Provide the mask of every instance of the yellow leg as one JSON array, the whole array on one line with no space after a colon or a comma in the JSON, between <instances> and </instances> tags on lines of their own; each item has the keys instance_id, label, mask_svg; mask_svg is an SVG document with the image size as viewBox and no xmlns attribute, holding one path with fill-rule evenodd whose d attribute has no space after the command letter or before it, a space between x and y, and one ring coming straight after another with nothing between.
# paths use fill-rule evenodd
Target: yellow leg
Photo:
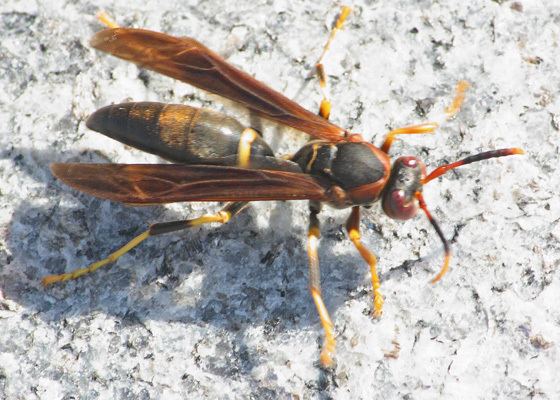
<instances>
[{"instance_id":1,"label":"yellow leg","mask_svg":"<svg viewBox=\"0 0 560 400\"><path fill-rule=\"evenodd\" d=\"M84 268L76 269L68 273L47 276L42 279L42 285L47 286L59 282L76 279L85 275L91 273L104 266L115 261L148 238L157 235L189 228L210 223L227 223L231 218L242 210L248 204L243 202L238 202L229 204L216 214L206 215L193 219L154 224L147 230L133 239L125 245L105 258L90 265Z\"/></svg>"},{"instance_id":2,"label":"yellow leg","mask_svg":"<svg viewBox=\"0 0 560 400\"><path fill-rule=\"evenodd\" d=\"M108 28L117 28L120 26L115 22L114 22L108 14L103 10L102 10L97 13L97 19L104 25Z\"/></svg>"},{"instance_id":3,"label":"yellow leg","mask_svg":"<svg viewBox=\"0 0 560 400\"><path fill-rule=\"evenodd\" d=\"M320 357L321 364L325 367L330 367L333 363L333 356L336 345L334 334L334 327L322 298L320 284L320 272L318 254L318 246L320 234L319 222L317 216L320 211L320 205L311 202L310 206L311 210L307 244L307 248L309 263L309 281L311 294L316 306L325 335L325 339Z\"/></svg>"},{"instance_id":4,"label":"yellow leg","mask_svg":"<svg viewBox=\"0 0 560 400\"><path fill-rule=\"evenodd\" d=\"M385 140L380 149L387 154L394 140L396 135L407 134L429 134L434 132L440 125L440 123L432 121L417 125L413 125L393 130L387 133ZM465 97L465 93L469 86L467 81L462 80L458 82L455 92L455 95L450 105L445 110L445 117L442 122L454 117L460 109Z\"/></svg>"},{"instance_id":5,"label":"yellow leg","mask_svg":"<svg viewBox=\"0 0 560 400\"><path fill-rule=\"evenodd\" d=\"M57 275L51 275L47 276L42 279L42 284L46 286L56 282L64 281L78 278L89 273L93 272L107 264L113 262L127 252L138 245L150 236L150 230L147 230L133 239L124 246L104 259L94 263L85 268L77 269L69 273ZM102 10L97 13L97 18L101 23L109 28L117 28L120 26L114 22L105 11Z\"/></svg>"},{"instance_id":6,"label":"yellow leg","mask_svg":"<svg viewBox=\"0 0 560 400\"><path fill-rule=\"evenodd\" d=\"M360 219L360 211L359 206L354 206L352 209L351 214L347 221L346 228L350 239L369 266L371 274L371 279L373 290L373 301L374 307L373 312L373 316L377 318L381 316L384 301L380 291L380 280L376 269L377 261L375 255L368 250L362 243L359 227Z\"/></svg>"},{"instance_id":7,"label":"yellow leg","mask_svg":"<svg viewBox=\"0 0 560 400\"><path fill-rule=\"evenodd\" d=\"M50 275L46 276L42 279L42 283L45 287L54 283L75 279L76 279L82 276L93 272L107 264L115 261L120 257L138 245L146 239L151 236L149 230L147 230L133 239L124 246L119 249L105 258L92 264L87 267L73 270L71 272L58 275Z\"/></svg>"},{"instance_id":8,"label":"yellow leg","mask_svg":"<svg viewBox=\"0 0 560 400\"><path fill-rule=\"evenodd\" d=\"M238 166L242 168L249 168L250 164L251 145L258 136L258 134L253 128L247 128L242 132L238 146Z\"/></svg>"},{"instance_id":9,"label":"yellow leg","mask_svg":"<svg viewBox=\"0 0 560 400\"><path fill-rule=\"evenodd\" d=\"M335 24L331 31L328 39L316 64L316 68L322 94L322 99L320 107L319 115L328 120L329 118L332 107L329 94L327 76L322 63L325 56L329 49L331 44L339 30L341 30L345 20L351 12L351 8L347 6L343 6Z\"/></svg>"},{"instance_id":10,"label":"yellow leg","mask_svg":"<svg viewBox=\"0 0 560 400\"><path fill-rule=\"evenodd\" d=\"M381 147L381 150L387 154L394 140L396 135L407 134L429 134L434 132L438 128L439 124L435 122L428 122L421 124L417 125L413 125L393 130L387 133L386 138L384 142Z\"/></svg>"},{"instance_id":11,"label":"yellow leg","mask_svg":"<svg viewBox=\"0 0 560 400\"><path fill-rule=\"evenodd\" d=\"M322 95L322 99L320 104L319 113L320 116L328 120L330 116L332 105L330 98L327 75L326 74L323 64L317 64L316 67L319 80L320 87Z\"/></svg>"},{"instance_id":12,"label":"yellow leg","mask_svg":"<svg viewBox=\"0 0 560 400\"><path fill-rule=\"evenodd\" d=\"M325 339L320 356L321 365L327 368L333 366L333 355L335 351L336 344L334 336L334 327L322 298L320 290L312 288L311 293L316 306L325 335Z\"/></svg>"}]
</instances>

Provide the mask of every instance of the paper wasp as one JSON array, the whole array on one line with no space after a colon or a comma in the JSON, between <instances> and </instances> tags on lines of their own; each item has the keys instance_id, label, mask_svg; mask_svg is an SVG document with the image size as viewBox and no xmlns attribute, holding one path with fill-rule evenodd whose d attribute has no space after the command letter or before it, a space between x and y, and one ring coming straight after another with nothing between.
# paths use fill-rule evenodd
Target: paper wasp
<instances>
[{"instance_id":1,"label":"paper wasp","mask_svg":"<svg viewBox=\"0 0 560 400\"><path fill-rule=\"evenodd\" d=\"M480 160L523 153L522 149L512 148L483 152L437 168L428 175L422 161L412 156L400 157L391 164L388 153L396 135L433 133L438 125L434 121L390 131L379 148L364 140L361 135L352 133L328 121L330 102L326 94L326 76L321 61L316 65L324 97L318 114L314 114L235 67L194 39L138 29L114 27L98 32L90 42L94 48L240 103L252 113L309 134L313 138L293 155L283 158L277 157L255 129L245 127L235 119L219 112L182 105L145 102L117 104L98 109L87 120L87 127L121 142L171 161L176 164L52 164L53 175L73 188L100 198L135 205L196 201L229 202L221 211L194 219L157 223L106 258L87 267L59 275L46 276L42 281L45 285L77 278L112 262L149 237L209 223L226 223L252 201L295 200L310 200L310 219L307 242L310 290L326 335L320 361L325 366L331 365L335 346L334 328L322 298L317 250L320 233L318 216L323 202L337 208L352 208L346 226L348 236L370 268L373 291L373 316L381 316L383 301L376 266L376 257L362 245L360 234L360 207L380 201L384 211L389 217L403 220L413 218L421 208L443 243L445 256L442 269L432 282L438 281L447 271L451 254L450 247L437 223L428 210L422 195L422 186L451 169ZM458 112L467 84L460 82L454 102L447 111L449 117ZM325 47L325 53L334 35L341 27L350 9L344 6Z\"/></svg>"}]
</instances>

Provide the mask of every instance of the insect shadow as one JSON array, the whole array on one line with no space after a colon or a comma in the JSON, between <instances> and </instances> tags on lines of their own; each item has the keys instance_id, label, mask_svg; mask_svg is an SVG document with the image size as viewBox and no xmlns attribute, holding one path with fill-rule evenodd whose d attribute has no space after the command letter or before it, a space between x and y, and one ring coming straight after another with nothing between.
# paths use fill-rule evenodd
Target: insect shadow
<instances>
[{"instance_id":1,"label":"insect shadow","mask_svg":"<svg viewBox=\"0 0 560 400\"><path fill-rule=\"evenodd\" d=\"M45 192L36 197L49 199L39 206L31 200L22 200L13 215L6 234L10 254L1 272L0 287L5 297L20 304L31 314L50 323L66 323L69 317L102 313L118 318L123 325L142 326L148 319L199 325L206 324L234 334L237 349L247 348L241 334L249 327L262 326L266 335L272 338L280 332L297 331L319 323L313 304L309 299L305 242L307 223L307 208L294 207L295 202L276 202L252 205L228 224L216 227L207 226L152 238L117 261L81 279L45 291L39 280L47 274L62 272L98 259L100 254L107 254L146 228L147 223L179 219L189 215L197 216L206 212L205 207L218 208L218 204L196 203L195 210L180 212L163 207L131 207L95 198L70 189L53 178L44 160L60 159L60 153L48 150L14 149L9 157L13 158L20 172L44 184ZM342 258L331 249L334 242L347 240L340 224L345 216L341 215L341 221L323 221L323 239L319 254L325 265L322 278L327 307L334 312L355 292L362 290L369 301L372 294L359 288L368 287L367 269L358 253L349 248L347 257ZM92 152L69 152L64 159L91 162L107 161L102 155ZM248 349L243 369L251 370L253 363ZM296 223L299 217L305 218L304 222ZM262 213L268 213L263 224Z\"/></svg>"}]
</instances>

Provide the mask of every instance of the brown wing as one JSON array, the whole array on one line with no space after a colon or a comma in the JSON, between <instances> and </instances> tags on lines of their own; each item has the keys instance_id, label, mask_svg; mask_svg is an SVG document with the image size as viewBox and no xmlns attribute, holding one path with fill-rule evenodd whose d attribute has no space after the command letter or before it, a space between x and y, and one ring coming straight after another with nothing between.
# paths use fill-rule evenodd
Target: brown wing
<instances>
[{"instance_id":1,"label":"brown wing","mask_svg":"<svg viewBox=\"0 0 560 400\"><path fill-rule=\"evenodd\" d=\"M117 28L100 31L90 40L93 47L139 65L240 103L261 116L305 132L314 137L335 142L344 140L344 130L311 112L242 71L229 64L221 57L194 39L186 37L180 38L147 30L127 28Z\"/></svg>"},{"instance_id":2,"label":"brown wing","mask_svg":"<svg viewBox=\"0 0 560 400\"><path fill-rule=\"evenodd\" d=\"M96 164L64 163L51 165L51 170L55 176L73 188L100 198L126 203L139 204L157 204L193 201L232 201L287 200L309 199L321 201L326 199L325 188L310 176L302 173L266 170L253 170L230 167L198 165L163 164Z\"/></svg>"}]
</instances>

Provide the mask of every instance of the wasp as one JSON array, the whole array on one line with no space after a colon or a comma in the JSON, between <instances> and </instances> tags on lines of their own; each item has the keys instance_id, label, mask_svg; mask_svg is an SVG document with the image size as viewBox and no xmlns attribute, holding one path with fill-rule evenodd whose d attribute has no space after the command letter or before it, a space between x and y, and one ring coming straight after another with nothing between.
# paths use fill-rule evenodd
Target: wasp
<instances>
[{"instance_id":1,"label":"wasp","mask_svg":"<svg viewBox=\"0 0 560 400\"><path fill-rule=\"evenodd\" d=\"M252 201L309 200L309 226L307 236L307 250L309 262L309 286L325 335L320 360L324 367L332 366L335 347L334 327L322 297L318 253L320 233L319 215L323 203L338 209L351 208L345 227L349 238L370 268L373 291L373 316L380 317L383 303L375 255L363 245L360 233L360 209L379 201L386 216L400 220L412 219L421 208L444 245L444 265L431 282L436 282L448 271L451 254L450 246L438 224L430 213L422 196L423 186L451 169L477 161L523 153L518 147L483 152L436 168L428 174L424 163L415 156L398 157L392 164L388 153L397 135L432 133L439 125L434 121L390 131L379 148L366 141L362 136L329 122L331 104L328 95L326 74L321 61L337 31L341 28L351 9L343 7L316 66L323 96L318 114L309 111L231 64L196 40L188 37L176 37L148 30L119 27L104 17L102 21L109 27L92 36L91 44L94 48L239 103L258 116L306 133L313 138L294 154L284 157L277 157L258 131L223 113L187 105L138 102L111 105L95 111L86 122L87 127L128 145L171 161L174 164L100 164L56 163L51 165L52 174L71 187L99 198L134 205L162 204L176 202L228 202L219 212L191 219L157 223L105 258L86 267L58 275L43 277L43 285L78 278L114 261L150 237L211 223L227 223ZM453 102L447 110L447 117L452 117L459 109L468 83L460 81Z\"/></svg>"}]
</instances>

